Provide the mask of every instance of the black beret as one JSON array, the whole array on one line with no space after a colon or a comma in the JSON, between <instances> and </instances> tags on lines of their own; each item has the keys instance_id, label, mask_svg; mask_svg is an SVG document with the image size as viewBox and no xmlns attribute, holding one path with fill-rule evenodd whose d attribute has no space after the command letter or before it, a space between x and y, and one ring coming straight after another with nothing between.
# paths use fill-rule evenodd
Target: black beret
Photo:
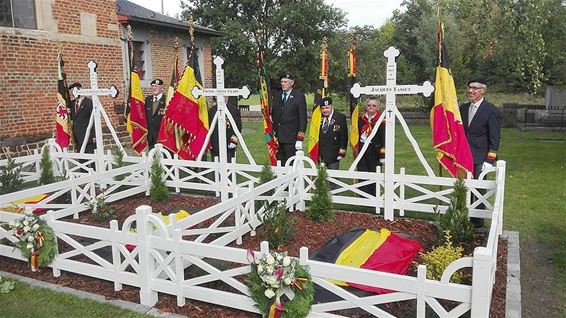
<instances>
[{"instance_id":1,"label":"black beret","mask_svg":"<svg viewBox=\"0 0 566 318\"><path fill-rule=\"evenodd\" d=\"M82 88L82 84L78 82L74 82L76 83L71 84L68 89L71 90L76 87L81 88Z\"/></svg>"},{"instance_id":2,"label":"black beret","mask_svg":"<svg viewBox=\"0 0 566 318\"><path fill-rule=\"evenodd\" d=\"M476 78L469 80L467 84L468 85L472 83L479 83L484 85L487 86L487 80L483 78Z\"/></svg>"},{"instance_id":3,"label":"black beret","mask_svg":"<svg viewBox=\"0 0 566 318\"><path fill-rule=\"evenodd\" d=\"M283 78L287 79L294 80L295 78L292 74L288 73L285 73L281 75L280 79L285 79Z\"/></svg>"},{"instance_id":4,"label":"black beret","mask_svg":"<svg viewBox=\"0 0 566 318\"><path fill-rule=\"evenodd\" d=\"M155 79L149 84L153 85L154 84L159 85L163 85L164 81L163 83L163 80L159 79Z\"/></svg>"},{"instance_id":5,"label":"black beret","mask_svg":"<svg viewBox=\"0 0 566 318\"><path fill-rule=\"evenodd\" d=\"M333 101L331 97L324 97L321 102L321 105L324 106L328 106L333 104Z\"/></svg>"}]
</instances>

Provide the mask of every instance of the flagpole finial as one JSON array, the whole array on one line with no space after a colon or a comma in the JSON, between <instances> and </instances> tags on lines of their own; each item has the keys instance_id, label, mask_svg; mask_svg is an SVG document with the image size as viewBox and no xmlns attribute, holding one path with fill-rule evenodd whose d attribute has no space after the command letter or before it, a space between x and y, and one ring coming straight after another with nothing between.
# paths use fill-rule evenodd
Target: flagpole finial
<instances>
[{"instance_id":1,"label":"flagpole finial","mask_svg":"<svg viewBox=\"0 0 566 318\"><path fill-rule=\"evenodd\" d=\"M128 41L132 41L133 39L133 33L131 25L127 25L127 39Z\"/></svg>"},{"instance_id":2,"label":"flagpole finial","mask_svg":"<svg viewBox=\"0 0 566 318\"><path fill-rule=\"evenodd\" d=\"M176 36L174 42L174 47L176 51L179 49L179 38L180 37Z\"/></svg>"},{"instance_id":3,"label":"flagpole finial","mask_svg":"<svg viewBox=\"0 0 566 318\"><path fill-rule=\"evenodd\" d=\"M350 49L355 50L356 46L354 35L354 33L351 33L349 39L349 47Z\"/></svg>"},{"instance_id":4,"label":"flagpole finial","mask_svg":"<svg viewBox=\"0 0 566 318\"><path fill-rule=\"evenodd\" d=\"M328 40L326 36L324 36L322 40L321 47L321 49L325 50L328 46Z\"/></svg>"}]
</instances>

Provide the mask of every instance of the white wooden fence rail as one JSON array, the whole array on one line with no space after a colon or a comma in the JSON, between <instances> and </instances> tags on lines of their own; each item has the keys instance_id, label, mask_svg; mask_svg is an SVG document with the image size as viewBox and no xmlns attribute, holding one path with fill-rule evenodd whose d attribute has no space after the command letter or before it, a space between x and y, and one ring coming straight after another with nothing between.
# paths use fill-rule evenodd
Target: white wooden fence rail
<instances>
[{"instance_id":1,"label":"white wooden fence rail","mask_svg":"<svg viewBox=\"0 0 566 318\"><path fill-rule=\"evenodd\" d=\"M27 209L43 208L51 210L43 216L55 232L62 249L51 266L56 277L61 270L112 281L116 290L120 290L123 284L139 287L141 304L155 305L158 292L174 295L181 307L188 298L258 313L242 280L250 270L245 250L225 246L233 242L240 244L244 235L254 235L261 222L258 217L264 213L263 200L284 201L290 210L303 209L312 196L316 169L311 161L300 154L295 161L274 168L277 178L262 185L256 185L261 167L232 163L226 164L230 178L226 189L219 189L219 162L199 162L179 160L158 148L143 157L124 157L125 167L112 168L113 156L107 153L102 161L106 171L98 173L89 169L82 160L93 160L90 155L69 153L49 144L56 171L70 171L66 180L0 196L0 210L11 202L39 194L48 194L47 198L36 204L26 204ZM339 310L358 308L379 317L394 317L383 305L410 300L416 301L416 317L425 317L427 306L440 317L459 317L471 310L471 317L487 317L495 274L498 238L502 230L505 171L505 162L501 161L488 174L495 172L495 180L466 180L470 215L492 219L487 245L475 249L473 256L454 261L446 270L440 281L426 279L424 264L419 266L416 277L405 276L348 267L309 260L307 248L301 248L300 262L309 266L314 284L336 296L338 300L313 305L310 317L331 317ZM161 154L168 187L174 191L197 190L217 194L221 191L229 191L231 198L176 222L173 214L167 225L146 206L139 207L119 228L118 221L110 221L110 229L73 223L65 217L80 218L80 212L88 210L88 203L102 195L110 202L141 193L149 194L149 174L152 156ZM403 169L394 178L394 205L401 217L406 211L432 212L437 205L442 212L446 210L454 180L450 178L407 175ZM333 192L334 203L374 207L377 213L383 206L383 173L328 170L329 182L339 185ZM359 297L332 283L328 279L338 279L393 290L388 294ZM0 227L0 255L23 260L19 252L9 245L17 240L10 231ZM40 172L36 164L40 157L38 153L16 159L16 163L24 167L32 167L25 176L26 183L38 180ZM473 275L472 286L448 283L452 273L471 266ZM17 214L0 211L0 222L8 222L20 218ZM376 183L376 194L366 194L359 188L370 183ZM208 219L215 220L206 228L192 228ZM447 300L456 303L449 311L443 305ZM479 201L471 203L472 195L480 197ZM269 248L263 243L260 249L265 253ZM478 207L481 202L487 205L485 209ZM219 284L232 287L218 289ZM274 191L274 195L266 196L268 191ZM135 222L137 232L131 232ZM129 251L125 245L136 247ZM193 240L182 239L190 235Z\"/></svg>"}]
</instances>

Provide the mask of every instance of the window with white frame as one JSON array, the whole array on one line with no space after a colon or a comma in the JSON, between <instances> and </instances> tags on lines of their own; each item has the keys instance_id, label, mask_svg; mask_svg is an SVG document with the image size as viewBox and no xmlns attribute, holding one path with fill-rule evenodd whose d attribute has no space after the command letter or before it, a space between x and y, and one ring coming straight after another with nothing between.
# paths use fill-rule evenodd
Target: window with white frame
<instances>
[{"instance_id":1,"label":"window with white frame","mask_svg":"<svg viewBox=\"0 0 566 318\"><path fill-rule=\"evenodd\" d=\"M7 27L31 29L36 29L37 27L35 4L35 0L0 0L0 26Z\"/></svg>"}]
</instances>

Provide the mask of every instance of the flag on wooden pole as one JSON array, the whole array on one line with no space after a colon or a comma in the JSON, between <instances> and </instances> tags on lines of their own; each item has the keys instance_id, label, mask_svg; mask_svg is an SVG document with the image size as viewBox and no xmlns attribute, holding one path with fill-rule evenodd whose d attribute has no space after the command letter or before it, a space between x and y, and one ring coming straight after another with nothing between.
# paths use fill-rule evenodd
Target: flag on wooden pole
<instances>
[{"instance_id":1,"label":"flag on wooden pole","mask_svg":"<svg viewBox=\"0 0 566 318\"><path fill-rule=\"evenodd\" d=\"M128 47L130 64L129 65L130 82L129 93L129 113L128 113L126 126L131 135L132 147L136 153L140 154L148 147L147 136L148 132L146 115L145 110L144 97L140 82L140 77L135 63L135 59L133 47L133 36L130 25L128 27Z\"/></svg>"},{"instance_id":2,"label":"flag on wooden pole","mask_svg":"<svg viewBox=\"0 0 566 318\"><path fill-rule=\"evenodd\" d=\"M359 107L358 98L355 98L350 92L350 103L351 125L351 129L349 137L350 143L352 146L354 158L357 157L359 150L359 130L358 126L359 112ZM356 49L352 38L348 52L348 77L350 80L350 86L352 86L356 83L357 79L356 77L357 59Z\"/></svg>"},{"instance_id":3,"label":"flag on wooden pole","mask_svg":"<svg viewBox=\"0 0 566 318\"><path fill-rule=\"evenodd\" d=\"M274 137L272 120L270 112L270 97L266 70L263 59L264 52L260 49L257 53L257 62L259 86L258 92L260 100L261 111L263 120L263 125L268 157L272 166L277 165L277 160L276 155L279 148L278 144Z\"/></svg>"},{"instance_id":4,"label":"flag on wooden pole","mask_svg":"<svg viewBox=\"0 0 566 318\"><path fill-rule=\"evenodd\" d=\"M71 125L69 117L69 108L70 100L69 93L66 81L66 77L63 71L64 61L60 51L57 58L58 64L58 92L57 97L56 120L56 143L63 148L68 147L71 135Z\"/></svg>"},{"instance_id":5,"label":"flag on wooden pole","mask_svg":"<svg viewBox=\"0 0 566 318\"><path fill-rule=\"evenodd\" d=\"M158 142L162 144L166 148L174 153L178 153L178 152L181 147L181 138L179 138L179 142L177 142L177 135L179 135L179 130L166 115L162 117L162 119L158 136ZM166 93L166 97L165 104L166 105L165 112L167 115L167 110L173 97L178 85L179 80L178 57L178 52L176 52L173 64L174 64L171 77L170 84ZM178 50L178 45L176 41L175 49Z\"/></svg>"},{"instance_id":6,"label":"flag on wooden pole","mask_svg":"<svg viewBox=\"0 0 566 318\"><path fill-rule=\"evenodd\" d=\"M469 145L466 137L457 99L456 91L453 78L448 66L444 38L444 33L443 24L439 22L437 32L438 60L436 69L435 88L435 92L434 99L435 105L431 111L430 118L433 141L433 146L437 153L436 156L441 165L450 172L451 176L463 176L468 172L473 172L473 159Z\"/></svg>"},{"instance_id":7,"label":"flag on wooden pole","mask_svg":"<svg viewBox=\"0 0 566 318\"><path fill-rule=\"evenodd\" d=\"M320 126L322 116L320 106L322 103L322 98L327 97L327 91L329 86L328 81L328 68L329 57L327 47L327 40L325 36L321 45L320 57L321 55L320 80L319 87L315 95L315 107L312 114L309 130L308 152L310 157L314 162L318 162Z\"/></svg>"}]
</instances>

